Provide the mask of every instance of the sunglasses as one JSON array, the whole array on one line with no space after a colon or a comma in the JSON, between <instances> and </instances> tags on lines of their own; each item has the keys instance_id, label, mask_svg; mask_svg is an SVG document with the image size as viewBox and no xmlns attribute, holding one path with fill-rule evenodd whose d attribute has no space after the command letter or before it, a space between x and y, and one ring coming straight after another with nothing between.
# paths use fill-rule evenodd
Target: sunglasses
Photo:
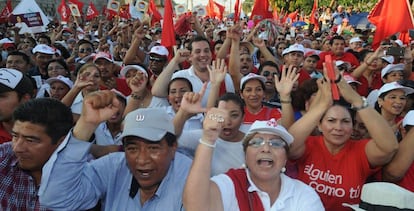
<instances>
[{"instance_id":1,"label":"sunglasses","mask_svg":"<svg viewBox=\"0 0 414 211\"><path fill-rule=\"evenodd\" d=\"M88 53L92 52L93 49L91 48L86 48L84 49L79 49L79 53L83 53L90 52Z\"/></svg>"},{"instance_id":2,"label":"sunglasses","mask_svg":"<svg viewBox=\"0 0 414 211\"><path fill-rule=\"evenodd\" d=\"M280 75L276 72L271 72L266 70L264 71L263 71L262 75L266 77L268 77L271 73L274 77L276 75Z\"/></svg>"},{"instance_id":3,"label":"sunglasses","mask_svg":"<svg viewBox=\"0 0 414 211\"><path fill-rule=\"evenodd\" d=\"M164 62L167 60L164 58L162 58L150 56L149 59L151 61L160 62Z\"/></svg>"},{"instance_id":4,"label":"sunglasses","mask_svg":"<svg viewBox=\"0 0 414 211\"><path fill-rule=\"evenodd\" d=\"M261 138L253 138L248 142L248 146L251 146L255 148L258 148L265 145L266 142L270 147L277 149L286 147L286 142L281 139L271 139L267 141Z\"/></svg>"}]
</instances>

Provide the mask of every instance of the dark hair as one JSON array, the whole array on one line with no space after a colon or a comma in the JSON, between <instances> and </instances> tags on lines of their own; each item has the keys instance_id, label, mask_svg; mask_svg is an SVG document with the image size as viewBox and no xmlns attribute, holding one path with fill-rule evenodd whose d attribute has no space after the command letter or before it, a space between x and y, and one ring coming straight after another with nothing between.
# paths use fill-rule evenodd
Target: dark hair
<instances>
[{"instance_id":1,"label":"dark hair","mask_svg":"<svg viewBox=\"0 0 414 211\"><path fill-rule=\"evenodd\" d=\"M21 56L26 63L26 64L30 64L30 57L25 53L18 51L13 51L7 54L9 55L6 57L10 56Z\"/></svg>"},{"instance_id":2,"label":"dark hair","mask_svg":"<svg viewBox=\"0 0 414 211\"><path fill-rule=\"evenodd\" d=\"M165 141L166 140L168 146L171 146L169 147L173 146L173 144L177 142L177 138L176 135L173 134L169 132L168 131L164 137Z\"/></svg>"},{"instance_id":3,"label":"dark hair","mask_svg":"<svg viewBox=\"0 0 414 211\"><path fill-rule=\"evenodd\" d=\"M51 39L50 37L44 34L42 34L38 37L38 41L39 40L42 38L47 40L47 44L50 46L52 44Z\"/></svg>"},{"instance_id":4,"label":"dark hair","mask_svg":"<svg viewBox=\"0 0 414 211\"><path fill-rule=\"evenodd\" d=\"M373 53L373 51L366 49L364 49L359 52L357 57L360 62L364 61L364 60L369 53Z\"/></svg>"},{"instance_id":5,"label":"dark hair","mask_svg":"<svg viewBox=\"0 0 414 211\"><path fill-rule=\"evenodd\" d=\"M93 50L94 46L93 43L87 40L83 39L82 39L78 41L77 44L78 47L83 44L87 44L91 45L91 46Z\"/></svg>"},{"instance_id":6,"label":"dark hair","mask_svg":"<svg viewBox=\"0 0 414 211\"><path fill-rule=\"evenodd\" d=\"M35 124L45 127L45 131L48 136L52 139L51 143L55 144L64 136L69 132L73 125L73 118L72 114L71 109L59 101L55 99L51 98L40 98L36 99L30 100L20 105L13 113L13 121L29 122Z\"/></svg>"},{"instance_id":7,"label":"dark hair","mask_svg":"<svg viewBox=\"0 0 414 211\"><path fill-rule=\"evenodd\" d=\"M244 110L244 106L245 106L243 101L240 96L234 93L226 93L223 95L216 101L215 106L216 108L221 100L222 101L228 102L231 101L238 105L239 106L243 116L245 114Z\"/></svg>"},{"instance_id":8,"label":"dark hair","mask_svg":"<svg viewBox=\"0 0 414 211\"><path fill-rule=\"evenodd\" d=\"M346 101L345 100L342 96L339 100L336 100L334 101L332 106L330 107L336 106L340 106L342 107L348 111L351 117L352 123L355 121L355 116L356 114L355 110L351 109L351 104ZM320 120L321 123L322 121L322 120L326 114L326 111L322 116Z\"/></svg>"},{"instance_id":9,"label":"dark hair","mask_svg":"<svg viewBox=\"0 0 414 211\"><path fill-rule=\"evenodd\" d=\"M280 73L280 71L278 65L272 61L266 61L261 64L260 65L258 70L258 74L261 75L264 67L266 66L270 66L276 68L278 73Z\"/></svg>"},{"instance_id":10,"label":"dark hair","mask_svg":"<svg viewBox=\"0 0 414 211\"><path fill-rule=\"evenodd\" d=\"M189 87L191 92L193 91L193 87L191 83L187 78L181 77L176 77L169 81L168 86L167 92L169 95L170 91L170 87L173 82L178 81L184 81Z\"/></svg>"},{"instance_id":11,"label":"dark hair","mask_svg":"<svg viewBox=\"0 0 414 211\"><path fill-rule=\"evenodd\" d=\"M305 80L299 87L295 92L292 92L292 107L297 111L301 111L305 110L305 103L310 99L312 95L318 91L317 80L316 78L310 78L312 79Z\"/></svg>"},{"instance_id":12,"label":"dark hair","mask_svg":"<svg viewBox=\"0 0 414 211\"><path fill-rule=\"evenodd\" d=\"M51 59L53 60L49 60L47 63L46 68L48 68L51 63L60 63L58 64L62 65L66 72L66 76L65 74L66 77L70 77L70 73L68 69L67 63L62 59Z\"/></svg>"},{"instance_id":13,"label":"dark hair","mask_svg":"<svg viewBox=\"0 0 414 211\"><path fill-rule=\"evenodd\" d=\"M345 41L344 37L343 37L339 35L332 37L329 42L330 45L332 45L335 39L336 40L341 40L345 42Z\"/></svg>"},{"instance_id":14,"label":"dark hair","mask_svg":"<svg viewBox=\"0 0 414 211\"><path fill-rule=\"evenodd\" d=\"M203 42L203 41L207 43L210 49L211 52L211 47L209 42L205 37L201 36L197 36L195 37L190 41L188 47L188 51L189 49L191 53L192 49L192 44L196 42Z\"/></svg>"}]
</instances>

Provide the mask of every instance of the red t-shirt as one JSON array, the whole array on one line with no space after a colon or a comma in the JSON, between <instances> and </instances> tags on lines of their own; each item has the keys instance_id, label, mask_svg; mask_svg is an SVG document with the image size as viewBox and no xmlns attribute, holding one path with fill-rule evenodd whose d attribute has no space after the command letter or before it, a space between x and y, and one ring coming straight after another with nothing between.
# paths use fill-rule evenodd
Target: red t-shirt
<instances>
[{"instance_id":1,"label":"red t-shirt","mask_svg":"<svg viewBox=\"0 0 414 211\"><path fill-rule=\"evenodd\" d=\"M396 183L397 184L402 187L407 189L413 192L414 192L414 162L413 162L407 171L403 178L403 179Z\"/></svg>"},{"instance_id":2,"label":"red t-shirt","mask_svg":"<svg viewBox=\"0 0 414 211\"><path fill-rule=\"evenodd\" d=\"M243 124L253 124L254 121L259 120L263 121L264 120L268 120L272 118L273 118L276 120L280 119L282 115L281 114L280 110L275 108L271 108L264 106L263 106L259 113L255 114L253 114L245 107L244 109L245 113L244 120Z\"/></svg>"},{"instance_id":3,"label":"red t-shirt","mask_svg":"<svg viewBox=\"0 0 414 211\"><path fill-rule=\"evenodd\" d=\"M3 125L0 121L0 144L11 141L12 139L12 137L10 133L4 129Z\"/></svg>"},{"instance_id":4,"label":"red t-shirt","mask_svg":"<svg viewBox=\"0 0 414 211\"><path fill-rule=\"evenodd\" d=\"M310 136L306 141L306 149L304 154L301 158L297 160L298 172L298 179L315 189L319 195L327 211L331 210L340 211L349 209L342 206L342 203L358 204L360 201L360 196L363 185L368 177L377 171L377 168L371 170L365 151L365 146L369 140L351 141L350 139L341 150L341 151L334 155L329 152L324 142L323 136Z\"/></svg>"},{"instance_id":5,"label":"red t-shirt","mask_svg":"<svg viewBox=\"0 0 414 211\"><path fill-rule=\"evenodd\" d=\"M358 79L358 80L361 84L358 86L357 91L361 96L368 96L368 95L372 90L376 89L380 89L383 84L380 72L375 72L373 75L371 86L370 87L367 78L364 77L366 76L361 75Z\"/></svg>"},{"instance_id":6,"label":"red t-shirt","mask_svg":"<svg viewBox=\"0 0 414 211\"><path fill-rule=\"evenodd\" d=\"M341 56L337 56L332 53L334 52L328 51L324 52L321 52L319 56L320 58L320 59L317 64L317 69L323 69L323 64L325 61L325 56L327 55L331 55L333 60L337 61L340 60L348 62L351 64L351 67L355 68L359 66L360 64L358 60L352 53L346 52Z\"/></svg>"},{"instance_id":7,"label":"red t-shirt","mask_svg":"<svg viewBox=\"0 0 414 211\"><path fill-rule=\"evenodd\" d=\"M116 90L120 92L125 96L129 96L131 94L131 90L128 86L125 79L121 78L116 78L116 82L117 86ZM108 88L102 85L100 86L100 90L107 90Z\"/></svg>"}]
</instances>

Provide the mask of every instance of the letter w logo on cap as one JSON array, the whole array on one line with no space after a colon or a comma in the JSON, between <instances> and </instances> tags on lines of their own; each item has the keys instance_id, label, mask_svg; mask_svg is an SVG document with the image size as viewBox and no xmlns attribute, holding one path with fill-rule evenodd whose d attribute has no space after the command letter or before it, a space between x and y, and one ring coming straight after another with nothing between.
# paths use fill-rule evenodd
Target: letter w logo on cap
<instances>
[{"instance_id":1,"label":"letter w logo on cap","mask_svg":"<svg viewBox=\"0 0 414 211\"><path fill-rule=\"evenodd\" d=\"M145 117L144 115L139 114L136 116L136 120L137 122L144 121Z\"/></svg>"}]
</instances>

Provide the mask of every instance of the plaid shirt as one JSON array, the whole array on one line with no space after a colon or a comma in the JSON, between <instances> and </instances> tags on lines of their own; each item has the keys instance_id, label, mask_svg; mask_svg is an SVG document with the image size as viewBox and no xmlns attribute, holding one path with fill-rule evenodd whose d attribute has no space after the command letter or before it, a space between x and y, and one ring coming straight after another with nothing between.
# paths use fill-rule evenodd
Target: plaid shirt
<instances>
[{"instance_id":1,"label":"plaid shirt","mask_svg":"<svg viewBox=\"0 0 414 211\"><path fill-rule=\"evenodd\" d=\"M0 145L0 210L5 211L23 210L32 211L42 211L47 209L40 208L39 199L37 195L38 189L35 184L34 180L28 173L21 169L17 165L17 159L12 150L11 142Z\"/></svg>"}]
</instances>

